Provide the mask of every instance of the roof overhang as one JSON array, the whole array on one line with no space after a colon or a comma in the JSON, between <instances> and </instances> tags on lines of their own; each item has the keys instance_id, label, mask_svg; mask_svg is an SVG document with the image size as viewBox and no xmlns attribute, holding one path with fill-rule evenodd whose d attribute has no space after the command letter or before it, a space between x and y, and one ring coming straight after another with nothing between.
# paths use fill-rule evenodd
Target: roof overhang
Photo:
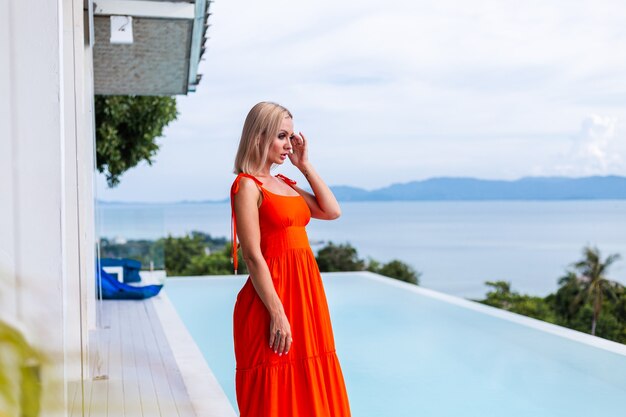
<instances>
[{"instance_id":1,"label":"roof overhang","mask_svg":"<svg viewBox=\"0 0 626 417\"><path fill-rule=\"evenodd\" d=\"M167 95L186 94L190 91L194 91L201 77L198 73L198 68L204 49L210 0L94 0L93 7L94 46L93 51L95 93L108 95L112 94L131 95ZM123 44L111 43L111 16L127 16L132 18L133 43Z\"/></svg>"}]
</instances>

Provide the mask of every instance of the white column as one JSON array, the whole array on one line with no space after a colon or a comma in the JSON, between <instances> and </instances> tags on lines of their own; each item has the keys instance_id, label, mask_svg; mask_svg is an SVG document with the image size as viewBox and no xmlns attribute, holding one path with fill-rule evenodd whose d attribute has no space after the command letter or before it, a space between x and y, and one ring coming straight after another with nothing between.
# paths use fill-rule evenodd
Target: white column
<instances>
[{"instance_id":1,"label":"white column","mask_svg":"<svg viewBox=\"0 0 626 417\"><path fill-rule=\"evenodd\" d=\"M87 25L93 25L92 17L85 11L84 18L85 32L89 34L84 43L83 68L84 86L83 97L85 98L83 106L84 110L84 117L83 140L79 142L79 153L82 157L80 161L81 181L79 185L80 201L81 235L81 254L84 261L83 266L84 297L87 301L87 323L88 329L93 330L96 326L95 270L96 254L96 241L97 237L95 227L95 183L96 179L95 164L95 120L94 97L93 48L93 28Z\"/></svg>"},{"instance_id":2,"label":"white column","mask_svg":"<svg viewBox=\"0 0 626 417\"><path fill-rule=\"evenodd\" d=\"M83 207L84 184L91 175L91 169L85 169L84 145L86 141L85 133L86 119L86 103L92 99L85 96L83 8L83 0L64 0L62 6L63 17L62 21L63 69L62 73L64 121L63 156L62 170L63 178L63 222L65 295L64 312L66 324L65 333L66 346L73 347L65 350L65 371L69 381L78 381L88 375L86 359L87 355L87 291L86 274L90 257L85 257L85 239L87 215Z\"/></svg>"}]
</instances>

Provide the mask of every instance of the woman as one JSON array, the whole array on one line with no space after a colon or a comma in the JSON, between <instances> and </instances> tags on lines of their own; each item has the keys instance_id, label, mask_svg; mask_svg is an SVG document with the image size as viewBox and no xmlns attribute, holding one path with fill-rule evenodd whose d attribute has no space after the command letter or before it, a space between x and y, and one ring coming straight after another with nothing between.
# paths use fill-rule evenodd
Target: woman
<instances>
[{"instance_id":1,"label":"woman","mask_svg":"<svg viewBox=\"0 0 626 417\"><path fill-rule=\"evenodd\" d=\"M231 189L231 200L233 220L233 261L237 270L236 238L239 237L242 253L250 275L238 294L234 309L234 343L236 362L236 392L240 417L350 417L350 409L342 373L336 354L329 312L320 274L304 228L312 217L329 221L340 216L340 208L333 194L314 169L307 157L307 140L303 134L294 135L292 114L285 108L275 103L263 102L253 106L246 118L235 162L236 178ZM301 171L309 183L313 194L298 187L295 182L281 175L271 176L270 171L273 166L283 164L287 158Z\"/></svg>"}]
</instances>

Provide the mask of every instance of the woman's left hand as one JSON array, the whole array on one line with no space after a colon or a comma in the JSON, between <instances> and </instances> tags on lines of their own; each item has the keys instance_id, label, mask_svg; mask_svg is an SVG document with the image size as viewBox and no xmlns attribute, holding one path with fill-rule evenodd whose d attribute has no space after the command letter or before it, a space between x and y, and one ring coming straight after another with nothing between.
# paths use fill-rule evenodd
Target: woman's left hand
<instances>
[{"instance_id":1,"label":"woman's left hand","mask_svg":"<svg viewBox=\"0 0 626 417\"><path fill-rule=\"evenodd\" d=\"M299 134L294 136L291 142L293 152L288 155L291 162L295 167L299 168L308 163L307 141L304 135L300 131Z\"/></svg>"}]
</instances>

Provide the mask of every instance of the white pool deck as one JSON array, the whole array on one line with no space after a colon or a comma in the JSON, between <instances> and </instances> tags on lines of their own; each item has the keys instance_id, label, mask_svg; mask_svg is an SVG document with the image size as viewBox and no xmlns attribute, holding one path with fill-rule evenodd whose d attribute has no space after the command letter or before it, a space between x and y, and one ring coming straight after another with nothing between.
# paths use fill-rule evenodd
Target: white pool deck
<instances>
[{"instance_id":1,"label":"white pool deck","mask_svg":"<svg viewBox=\"0 0 626 417\"><path fill-rule=\"evenodd\" d=\"M150 417L163 416L174 416L230 417L236 414L197 346L176 313L164 291L152 299L139 301L131 300L116 301L104 300L98 309L99 327L90 333L89 342L89 376L83 387L75 386L70 394L70 416ZM81 401L80 390L84 390L85 402Z\"/></svg>"}]
</instances>

